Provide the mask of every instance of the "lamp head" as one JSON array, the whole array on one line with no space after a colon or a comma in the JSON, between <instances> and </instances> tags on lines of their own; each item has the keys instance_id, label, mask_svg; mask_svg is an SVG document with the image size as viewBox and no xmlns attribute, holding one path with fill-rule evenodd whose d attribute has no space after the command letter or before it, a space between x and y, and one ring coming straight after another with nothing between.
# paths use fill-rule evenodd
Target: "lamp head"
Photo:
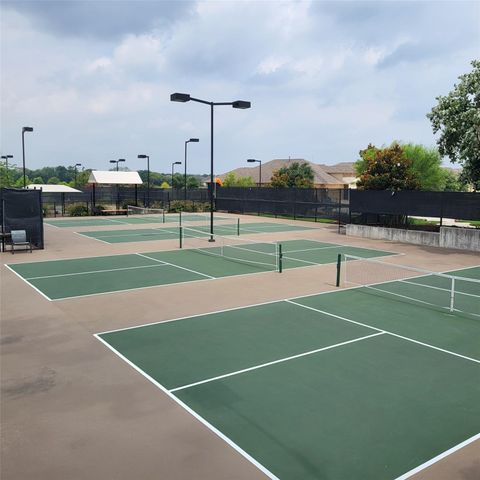
<instances>
[{"instance_id":1,"label":"lamp head","mask_svg":"<svg viewBox=\"0 0 480 480\"><path fill-rule=\"evenodd\" d=\"M170 100L174 102L179 102L184 103L190 101L190 94L180 93L174 93L170 95Z\"/></svg>"},{"instance_id":2,"label":"lamp head","mask_svg":"<svg viewBox=\"0 0 480 480\"><path fill-rule=\"evenodd\" d=\"M247 162L250 163L258 162L260 160L252 159L247 159Z\"/></svg>"},{"instance_id":3,"label":"lamp head","mask_svg":"<svg viewBox=\"0 0 480 480\"><path fill-rule=\"evenodd\" d=\"M123 159L118 159L118 162L124 162L127 160Z\"/></svg>"},{"instance_id":4,"label":"lamp head","mask_svg":"<svg viewBox=\"0 0 480 480\"><path fill-rule=\"evenodd\" d=\"M234 108L241 109L247 109L251 108L251 102L238 100L232 103L232 107Z\"/></svg>"},{"instance_id":5,"label":"lamp head","mask_svg":"<svg viewBox=\"0 0 480 480\"><path fill-rule=\"evenodd\" d=\"M173 163L176 165L179 165L183 163L179 161L178 161Z\"/></svg>"},{"instance_id":6,"label":"lamp head","mask_svg":"<svg viewBox=\"0 0 480 480\"><path fill-rule=\"evenodd\" d=\"M117 161L115 160L111 160L108 162L113 163L117 163Z\"/></svg>"},{"instance_id":7,"label":"lamp head","mask_svg":"<svg viewBox=\"0 0 480 480\"><path fill-rule=\"evenodd\" d=\"M143 159L148 158L148 156L144 154L140 154L136 156L138 157L136 158Z\"/></svg>"},{"instance_id":8,"label":"lamp head","mask_svg":"<svg viewBox=\"0 0 480 480\"><path fill-rule=\"evenodd\" d=\"M199 139L197 138L191 138L187 141L190 142L199 142Z\"/></svg>"},{"instance_id":9,"label":"lamp head","mask_svg":"<svg viewBox=\"0 0 480 480\"><path fill-rule=\"evenodd\" d=\"M22 130L22 132L31 132L33 131L33 127L23 127Z\"/></svg>"},{"instance_id":10,"label":"lamp head","mask_svg":"<svg viewBox=\"0 0 480 480\"><path fill-rule=\"evenodd\" d=\"M13 155L6 155L7 158L13 158Z\"/></svg>"}]
</instances>

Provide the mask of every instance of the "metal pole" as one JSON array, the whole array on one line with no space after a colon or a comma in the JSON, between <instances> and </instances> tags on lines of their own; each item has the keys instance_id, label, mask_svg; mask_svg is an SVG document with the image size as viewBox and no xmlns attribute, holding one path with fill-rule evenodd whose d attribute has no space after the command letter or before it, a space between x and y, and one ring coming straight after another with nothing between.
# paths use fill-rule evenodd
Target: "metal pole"
<instances>
[{"instance_id":1,"label":"metal pole","mask_svg":"<svg viewBox=\"0 0 480 480\"><path fill-rule=\"evenodd\" d=\"M260 160L259 165L259 187L263 186L262 185L262 163Z\"/></svg>"},{"instance_id":2,"label":"metal pole","mask_svg":"<svg viewBox=\"0 0 480 480\"><path fill-rule=\"evenodd\" d=\"M150 171L149 160L149 156L147 156L147 207L150 207Z\"/></svg>"},{"instance_id":3,"label":"metal pole","mask_svg":"<svg viewBox=\"0 0 480 480\"><path fill-rule=\"evenodd\" d=\"M184 165L184 197L185 205L186 207L187 195L187 145L188 141L185 141L185 145L184 160L185 164Z\"/></svg>"},{"instance_id":4,"label":"metal pole","mask_svg":"<svg viewBox=\"0 0 480 480\"><path fill-rule=\"evenodd\" d=\"M22 145L23 163L23 185L25 189L26 187L26 181L25 164L25 155L24 138L24 134L25 132L26 131L22 130Z\"/></svg>"},{"instance_id":5,"label":"metal pole","mask_svg":"<svg viewBox=\"0 0 480 480\"><path fill-rule=\"evenodd\" d=\"M210 237L209 242L215 242L214 235L214 225L213 221L214 217L214 146L213 142L214 126L214 103L210 103L211 109L211 176L210 174L211 179L210 200Z\"/></svg>"}]
</instances>

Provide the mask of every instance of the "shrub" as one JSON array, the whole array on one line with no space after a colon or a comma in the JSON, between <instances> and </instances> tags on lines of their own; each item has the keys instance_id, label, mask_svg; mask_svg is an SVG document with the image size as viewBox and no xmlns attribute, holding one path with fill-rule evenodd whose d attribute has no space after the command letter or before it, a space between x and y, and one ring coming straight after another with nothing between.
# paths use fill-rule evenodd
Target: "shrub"
<instances>
[{"instance_id":1,"label":"shrub","mask_svg":"<svg viewBox=\"0 0 480 480\"><path fill-rule=\"evenodd\" d=\"M68 214L71 216L87 216L88 214L88 210L86 206L84 205L80 205L76 204L78 205L73 205L68 207Z\"/></svg>"},{"instance_id":2,"label":"shrub","mask_svg":"<svg viewBox=\"0 0 480 480\"><path fill-rule=\"evenodd\" d=\"M207 202L196 202L189 200L185 201L181 200L176 200L169 203L170 204L169 212L174 212L174 213L182 211L185 212L204 212L209 211L211 205Z\"/></svg>"}]
</instances>

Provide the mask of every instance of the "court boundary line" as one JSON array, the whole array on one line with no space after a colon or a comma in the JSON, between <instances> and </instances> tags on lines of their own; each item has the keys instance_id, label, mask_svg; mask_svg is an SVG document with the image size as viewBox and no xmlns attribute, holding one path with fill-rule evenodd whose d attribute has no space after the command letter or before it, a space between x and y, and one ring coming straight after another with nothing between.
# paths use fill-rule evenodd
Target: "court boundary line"
<instances>
[{"instance_id":1,"label":"court boundary line","mask_svg":"<svg viewBox=\"0 0 480 480\"><path fill-rule=\"evenodd\" d=\"M169 390L171 393L178 391L222 379L238 375L263 368L293 360L325 351L343 346L360 341L375 337L387 333L382 331L375 332L377 333L367 335L324 347L293 355L268 362L225 374L224 374L174 388Z\"/></svg>"},{"instance_id":2,"label":"court boundary line","mask_svg":"<svg viewBox=\"0 0 480 480\"><path fill-rule=\"evenodd\" d=\"M156 380L141 369L113 347L96 334L94 334L94 337L126 363L150 382L191 415L213 433L215 434L238 453L256 467L263 473L272 480L281 480L271 472L264 466L256 460L218 429L205 419Z\"/></svg>"},{"instance_id":3,"label":"court boundary line","mask_svg":"<svg viewBox=\"0 0 480 480\"><path fill-rule=\"evenodd\" d=\"M98 239L100 238L87 235L87 234L98 233L102 233L100 234L111 232L115 232L120 230L104 230L99 232L88 232L90 231L82 232L73 232L89 238ZM137 231L142 229L129 229L132 233L117 235L103 235L106 237L112 236L117 237L132 236L132 235L136 236L149 235L144 233L134 233ZM158 231L162 233L169 233L174 234L178 237L179 233L172 231L167 228L163 227L152 227L144 230L153 230ZM106 243L111 243L110 241ZM123 243L128 243L127 241Z\"/></svg>"},{"instance_id":4,"label":"court boundary line","mask_svg":"<svg viewBox=\"0 0 480 480\"><path fill-rule=\"evenodd\" d=\"M92 274L118 271L138 269L145 268L159 267L164 266L168 266L167 262L162 264L156 264L136 266L118 268L99 270L81 272L77 272L64 274L58 274L42 276L32 277L25 277L26 281L33 280L49 278L54 278L70 276Z\"/></svg>"},{"instance_id":5,"label":"court boundary line","mask_svg":"<svg viewBox=\"0 0 480 480\"><path fill-rule=\"evenodd\" d=\"M433 465L444 458L466 446L475 441L480 439L480 433L475 435L456 445L425 462L403 474L395 479L393 480L405 480L409 478L413 475Z\"/></svg>"},{"instance_id":6,"label":"court boundary line","mask_svg":"<svg viewBox=\"0 0 480 480\"><path fill-rule=\"evenodd\" d=\"M42 296L49 301L53 301L53 299L52 299L45 294L31 283L14 270L7 264L4 264L5 267L26 283L38 293Z\"/></svg>"},{"instance_id":7,"label":"court boundary line","mask_svg":"<svg viewBox=\"0 0 480 480\"><path fill-rule=\"evenodd\" d=\"M79 232L72 232L75 234L80 236L84 238L97 240L98 241L105 244L110 245L111 245L110 243L103 240L97 238L89 237Z\"/></svg>"},{"instance_id":8,"label":"court boundary line","mask_svg":"<svg viewBox=\"0 0 480 480\"><path fill-rule=\"evenodd\" d=\"M363 288L360 286L353 286L351 287L346 287L339 289L330 290L298 296L267 301L246 305L210 311L203 313L189 315L151 322L143 324L104 331L95 333L98 335L123 331L137 328L141 328L156 325L162 323L166 323L204 316L223 313L236 310L243 309L253 308L265 305L282 302L294 299L309 298L309 297L322 295L346 291ZM458 269L457 271L461 271L476 268L480 268L480 264L475 266ZM324 264L321 265L332 265L336 263ZM219 277L219 279L224 278L230 278L228 277ZM262 273L273 273L271 272L259 272ZM442 273L445 273L452 270L448 270ZM243 274L247 276L251 274ZM309 268L307 267L299 267L302 268Z\"/></svg>"},{"instance_id":9,"label":"court boundary line","mask_svg":"<svg viewBox=\"0 0 480 480\"><path fill-rule=\"evenodd\" d=\"M135 254L137 255L164 264L166 264L179 269L185 270L192 273L202 276L206 277L209 279L216 279L219 277L216 277L185 267L168 262L150 257L147 255L140 253Z\"/></svg>"},{"instance_id":10,"label":"court boundary line","mask_svg":"<svg viewBox=\"0 0 480 480\"><path fill-rule=\"evenodd\" d=\"M379 329L378 327L374 327L364 323L360 322L335 314L306 305L289 300L285 300L286 302L326 315L351 323L374 329L380 331L382 331L389 335L394 336L407 341L414 343L445 353L467 360L480 364L480 360L479 360L448 350L417 340L383 329Z\"/></svg>"}]
</instances>

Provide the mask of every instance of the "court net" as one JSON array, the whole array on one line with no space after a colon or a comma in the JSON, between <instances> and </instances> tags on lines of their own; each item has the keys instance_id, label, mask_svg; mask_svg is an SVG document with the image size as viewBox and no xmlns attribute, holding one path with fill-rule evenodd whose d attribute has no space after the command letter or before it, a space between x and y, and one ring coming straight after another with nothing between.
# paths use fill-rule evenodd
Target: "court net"
<instances>
[{"instance_id":1,"label":"court net","mask_svg":"<svg viewBox=\"0 0 480 480\"><path fill-rule=\"evenodd\" d=\"M451 312L462 312L480 318L480 280L447 274L433 272L408 266L388 263L377 259L357 257L345 254L342 264L343 278L345 286L355 285L364 287L375 292L393 299L406 301L421 305L439 308Z\"/></svg>"},{"instance_id":2,"label":"court net","mask_svg":"<svg viewBox=\"0 0 480 480\"><path fill-rule=\"evenodd\" d=\"M251 265L257 267L262 270L282 272L281 259L281 245L274 242L261 242L243 237L234 236L228 237L216 234L212 235L207 231L182 226L180 229L180 248L186 248L200 254L217 257L221 257L227 260Z\"/></svg>"},{"instance_id":3,"label":"court net","mask_svg":"<svg viewBox=\"0 0 480 480\"><path fill-rule=\"evenodd\" d=\"M142 215L159 216L164 217L165 213L163 209L157 208L142 207L129 205L128 204L127 209L128 215Z\"/></svg>"}]
</instances>

